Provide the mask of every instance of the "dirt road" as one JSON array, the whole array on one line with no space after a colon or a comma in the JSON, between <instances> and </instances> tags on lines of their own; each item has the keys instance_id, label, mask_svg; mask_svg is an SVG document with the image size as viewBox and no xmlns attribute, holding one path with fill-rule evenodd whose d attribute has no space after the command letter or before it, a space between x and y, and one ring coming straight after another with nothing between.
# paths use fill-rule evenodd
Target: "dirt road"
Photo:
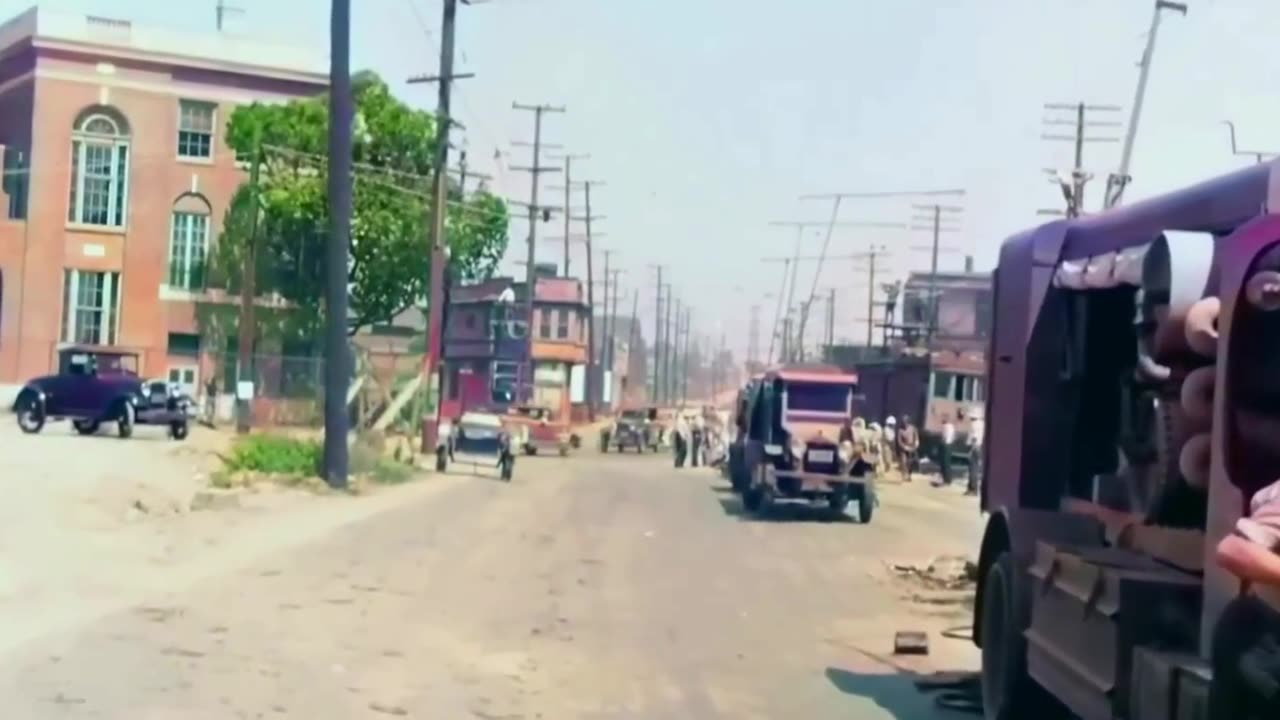
<instances>
[{"instance_id":1,"label":"dirt road","mask_svg":"<svg viewBox=\"0 0 1280 720\"><path fill-rule=\"evenodd\" d=\"M903 598L913 592L885 571L886 560L922 561L937 553L972 552L980 523L972 502L947 491L911 486L886 486L872 525L823 521L823 513L789 509L768 523L742 518L737 501L708 470L673 470L664 457L587 457L521 461L514 484L465 477L428 478L438 489L304 545L265 554L238 569L151 596L146 602L0 655L0 717L147 719L306 718L790 718L943 718L903 675L886 663L895 629L939 629L964 623L964 609L944 605L925 608ZM972 667L973 648L932 635L933 653L919 669Z\"/></svg>"}]
</instances>

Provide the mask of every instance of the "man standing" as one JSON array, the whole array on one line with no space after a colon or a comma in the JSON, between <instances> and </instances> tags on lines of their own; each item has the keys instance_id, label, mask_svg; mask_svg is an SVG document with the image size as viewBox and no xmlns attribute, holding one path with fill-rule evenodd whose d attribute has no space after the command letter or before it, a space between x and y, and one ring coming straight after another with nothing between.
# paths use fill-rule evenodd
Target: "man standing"
<instances>
[{"instance_id":1,"label":"man standing","mask_svg":"<svg viewBox=\"0 0 1280 720\"><path fill-rule=\"evenodd\" d=\"M918 451L920 441L918 431L912 422L909 416L903 415L902 426L896 434L897 440L899 460L905 482L911 482L913 474L916 468L916 455Z\"/></svg>"},{"instance_id":2,"label":"man standing","mask_svg":"<svg viewBox=\"0 0 1280 720\"><path fill-rule=\"evenodd\" d=\"M674 440L675 462L675 467L679 468L683 468L687 456L688 448L689 428L683 413L679 411L676 415L676 420L673 439Z\"/></svg>"},{"instance_id":3,"label":"man standing","mask_svg":"<svg viewBox=\"0 0 1280 720\"><path fill-rule=\"evenodd\" d=\"M701 412L694 416L691 431L690 449L691 453L692 467L699 467L705 436L705 421Z\"/></svg>"},{"instance_id":4,"label":"man standing","mask_svg":"<svg viewBox=\"0 0 1280 720\"><path fill-rule=\"evenodd\" d=\"M939 452L939 464L941 475L940 479L934 482L934 487L942 487L950 485L952 481L951 470L952 447L955 441L956 429L949 415L944 415L941 433L941 446Z\"/></svg>"},{"instance_id":5,"label":"man standing","mask_svg":"<svg viewBox=\"0 0 1280 720\"><path fill-rule=\"evenodd\" d=\"M976 408L970 411L970 429L968 437L969 458L967 483L965 493L967 495L976 495L978 490L978 484L982 476L984 457L984 436L985 428L983 408Z\"/></svg>"},{"instance_id":6,"label":"man standing","mask_svg":"<svg viewBox=\"0 0 1280 720\"><path fill-rule=\"evenodd\" d=\"M889 416L886 420L883 430L883 437L881 443L881 453L884 460L886 470L893 470L897 465L897 459L898 453L896 443L896 420L893 416Z\"/></svg>"},{"instance_id":7,"label":"man standing","mask_svg":"<svg viewBox=\"0 0 1280 720\"><path fill-rule=\"evenodd\" d=\"M1211 688L1209 717L1237 720L1260 720L1280 717L1280 480L1254 495L1249 517L1240 519L1233 534L1223 539L1217 549L1217 560L1223 568L1248 584L1248 593L1230 602L1216 625L1212 651L1213 679Z\"/></svg>"}]
</instances>

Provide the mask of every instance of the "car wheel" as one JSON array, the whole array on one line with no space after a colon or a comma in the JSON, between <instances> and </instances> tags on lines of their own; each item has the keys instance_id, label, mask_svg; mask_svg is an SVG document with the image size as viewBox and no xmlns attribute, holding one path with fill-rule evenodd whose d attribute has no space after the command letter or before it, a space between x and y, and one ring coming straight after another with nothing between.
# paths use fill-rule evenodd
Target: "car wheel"
<instances>
[{"instance_id":1,"label":"car wheel","mask_svg":"<svg viewBox=\"0 0 1280 720\"><path fill-rule=\"evenodd\" d=\"M125 401L121 403L121 408L117 417L117 432L119 437L123 439L130 438L133 433L135 421L135 411L132 403Z\"/></svg>"},{"instance_id":2,"label":"car wheel","mask_svg":"<svg viewBox=\"0 0 1280 720\"><path fill-rule=\"evenodd\" d=\"M1021 598L1014 559L1005 551L990 566L983 585L981 615L981 651L982 663L981 686L985 717L989 720L1020 720L1024 718L1065 718L1063 707L1045 692L1028 674L1026 664L1026 641L1023 633L1029 622L1030 607L1027 598Z\"/></svg>"},{"instance_id":3,"label":"car wheel","mask_svg":"<svg viewBox=\"0 0 1280 720\"><path fill-rule=\"evenodd\" d=\"M35 434L41 432L46 420L44 411L39 399L35 397L29 397L20 402L17 412L17 421L20 428L24 433Z\"/></svg>"},{"instance_id":4,"label":"car wheel","mask_svg":"<svg viewBox=\"0 0 1280 720\"><path fill-rule=\"evenodd\" d=\"M185 440L189 434L189 424L185 421L171 422L170 429L170 435L172 439L179 441Z\"/></svg>"}]
</instances>

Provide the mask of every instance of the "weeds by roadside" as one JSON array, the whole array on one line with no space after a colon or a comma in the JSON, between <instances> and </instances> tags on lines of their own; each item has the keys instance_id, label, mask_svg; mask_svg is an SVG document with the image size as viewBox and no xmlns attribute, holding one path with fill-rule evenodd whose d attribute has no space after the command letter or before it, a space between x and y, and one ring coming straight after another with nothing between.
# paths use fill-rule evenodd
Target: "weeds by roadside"
<instances>
[{"instance_id":1,"label":"weeds by roadside","mask_svg":"<svg viewBox=\"0 0 1280 720\"><path fill-rule=\"evenodd\" d=\"M319 441L273 434L255 434L235 439L228 453L221 455L222 467L211 475L210 483L214 488L225 490L252 488L261 484L270 484L315 492L328 492L329 488L319 476L323 455L323 446ZM394 458L385 457L385 439L379 436L364 436L352 445L350 458L351 492L356 494L369 485L399 485L416 478L413 455L403 456L399 451Z\"/></svg>"}]
</instances>

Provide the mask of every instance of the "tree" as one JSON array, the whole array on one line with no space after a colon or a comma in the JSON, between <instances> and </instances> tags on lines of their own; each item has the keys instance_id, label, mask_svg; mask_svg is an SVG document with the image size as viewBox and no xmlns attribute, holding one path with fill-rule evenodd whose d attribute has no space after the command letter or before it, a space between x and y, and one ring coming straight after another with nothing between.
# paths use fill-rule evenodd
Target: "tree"
<instances>
[{"instance_id":1,"label":"tree","mask_svg":"<svg viewBox=\"0 0 1280 720\"><path fill-rule=\"evenodd\" d=\"M348 272L351 310L348 325L351 333L374 324L385 323L414 306L426 306L430 268L428 239L430 173L437 127L433 114L410 108L392 95L387 85L372 73L361 73L352 80L357 115L353 151L355 163L351 249ZM277 294L293 308L275 329L287 334L312 335L324 324L325 246L328 232L327 165L328 95L282 104L255 104L238 107L230 117L227 140L240 158L251 158L261 143L260 208L255 278L257 294ZM482 188L468 195L451 180L445 224L454 276L466 281L492 275L508 244L508 212L505 202ZM213 277L229 291L239 291L252 208L252 190L246 182L234 196L212 263Z\"/></svg>"}]
</instances>

